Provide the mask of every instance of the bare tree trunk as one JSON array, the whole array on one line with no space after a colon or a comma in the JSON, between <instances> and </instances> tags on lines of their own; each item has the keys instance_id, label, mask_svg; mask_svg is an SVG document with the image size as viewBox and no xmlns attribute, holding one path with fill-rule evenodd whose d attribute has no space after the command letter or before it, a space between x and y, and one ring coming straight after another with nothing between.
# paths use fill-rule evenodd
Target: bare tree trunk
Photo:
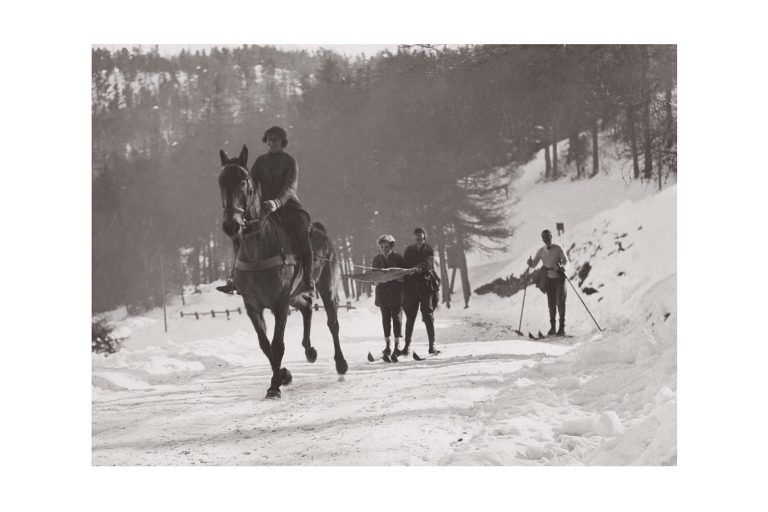
<instances>
[{"instance_id":1,"label":"bare tree trunk","mask_svg":"<svg viewBox=\"0 0 768 512\"><path fill-rule=\"evenodd\" d=\"M599 161L598 146L599 126L599 122L596 120L593 125L592 134L592 160L593 166L592 173L592 177L595 177L599 172Z\"/></svg>"},{"instance_id":2,"label":"bare tree trunk","mask_svg":"<svg viewBox=\"0 0 768 512\"><path fill-rule=\"evenodd\" d=\"M210 283L209 275L210 276L209 268L210 260L209 250L210 251L209 245L207 237L203 242L203 257L202 278L201 278L204 283Z\"/></svg>"},{"instance_id":3,"label":"bare tree trunk","mask_svg":"<svg viewBox=\"0 0 768 512\"><path fill-rule=\"evenodd\" d=\"M205 254L204 279L206 283L211 283L211 268L210 270L211 262L211 257L210 236L205 241L204 248Z\"/></svg>"},{"instance_id":4,"label":"bare tree trunk","mask_svg":"<svg viewBox=\"0 0 768 512\"><path fill-rule=\"evenodd\" d=\"M550 179L552 171L552 163L550 153L550 144L548 139L545 148L545 180Z\"/></svg>"},{"instance_id":5,"label":"bare tree trunk","mask_svg":"<svg viewBox=\"0 0 768 512\"><path fill-rule=\"evenodd\" d=\"M192 260L192 277L193 285L196 291L200 283L200 260L199 243L193 247L192 253L190 256Z\"/></svg>"},{"instance_id":6,"label":"bare tree trunk","mask_svg":"<svg viewBox=\"0 0 768 512\"><path fill-rule=\"evenodd\" d=\"M437 241L439 258L440 276L442 284L441 290L442 300L450 309L450 289L448 286L448 276L446 255L447 253L445 245L445 238L444 229L442 226L438 226L436 235Z\"/></svg>"},{"instance_id":7,"label":"bare tree trunk","mask_svg":"<svg viewBox=\"0 0 768 512\"><path fill-rule=\"evenodd\" d=\"M363 283L363 287L364 291L369 298L371 297L372 291L372 284L370 283ZM362 265L365 266L369 266L366 262L366 256L367 255L363 254L362 258Z\"/></svg>"},{"instance_id":8,"label":"bare tree trunk","mask_svg":"<svg viewBox=\"0 0 768 512\"><path fill-rule=\"evenodd\" d=\"M571 131L568 138L569 144L568 156L566 161L566 165L564 171L564 175L567 174L568 170L567 162L570 160L574 163L576 179L581 179L583 167L581 163L582 158L579 137L579 133L576 131Z\"/></svg>"},{"instance_id":9,"label":"bare tree trunk","mask_svg":"<svg viewBox=\"0 0 768 512\"><path fill-rule=\"evenodd\" d=\"M220 278L218 259L218 252L219 248L217 232L215 230L211 238L212 245L211 258L211 269L212 277L211 281L214 281Z\"/></svg>"},{"instance_id":10,"label":"bare tree trunk","mask_svg":"<svg viewBox=\"0 0 768 512\"><path fill-rule=\"evenodd\" d=\"M660 154L659 161L657 164L658 172L659 192L660 191L662 190L662 182L663 178L662 175L662 165L661 156Z\"/></svg>"},{"instance_id":11,"label":"bare tree trunk","mask_svg":"<svg viewBox=\"0 0 768 512\"><path fill-rule=\"evenodd\" d=\"M676 159L671 159L672 149L676 142L676 132L673 128L674 126L674 122L672 104L672 95L671 84L668 84L665 92L666 120L665 141L666 160L669 172L677 173L676 164Z\"/></svg>"},{"instance_id":12,"label":"bare tree trunk","mask_svg":"<svg viewBox=\"0 0 768 512\"><path fill-rule=\"evenodd\" d=\"M640 169L635 122L635 106L629 105L627 112L627 120L633 164L633 178L636 180L640 178Z\"/></svg>"},{"instance_id":13,"label":"bare tree trunk","mask_svg":"<svg viewBox=\"0 0 768 512\"><path fill-rule=\"evenodd\" d=\"M349 275L353 273L354 268L352 264L352 259L350 243L349 237L345 237L345 245L344 258L347 264L348 271ZM350 294L353 299L357 298L355 282L354 280L350 280L349 283L350 290Z\"/></svg>"},{"instance_id":14,"label":"bare tree trunk","mask_svg":"<svg viewBox=\"0 0 768 512\"><path fill-rule=\"evenodd\" d=\"M458 263L460 271L463 295L465 304L465 309L469 307L469 299L471 295L471 289L468 275L468 271L466 259L464 251L464 236L461 227L457 225L455 229L456 234Z\"/></svg>"},{"instance_id":15,"label":"bare tree trunk","mask_svg":"<svg viewBox=\"0 0 768 512\"><path fill-rule=\"evenodd\" d=\"M362 295L362 282L358 281L355 281L355 286L356 300L359 301ZM364 261L362 257L358 257L358 258L353 257L353 265L355 265L355 261L358 261L360 265L363 265L363 261ZM365 270L361 268L358 270L362 271ZM352 267L354 268L352 269L356 268L358 267Z\"/></svg>"},{"instance_id":16,"label":"bare tree trunk","mask_svg":"<svg viewBox=\"0 0 768 512\"><path fill-rule=\"evenodd\" d=\"M343 275L344 276L349 274L346 260L345 255L344 244L337 241L338 252L337 253L337 257L339 261L339 267ZM349 279L346 277L342 277L341 281L343 290L344 291L345 299L350 299Z\"/></svg>"},{"instance_id":17,"label":"bare tree trunk","mask_svg":"<svg viewBox=\"0 0 768 512\"><path fill-rule=\"evenodd\" d=\"M649 101L647 98L643 106L643 133L644 155L644 178L649 181L652 177L652 143L650 129L650 112Z\"/></svg>"},{"instance_id":18,"label":"bare tree trunk","mask_svg":"<svg viewBox=\"0 0 768 512\"><path fill-rule=\"evenodd\" d=\"M650 109L651 93L649 85L648 70L649 64L648 47L644 45L643 78L643 132L644 154L644 178L649 181L652 177L652 140L650 126Z\"/></svg>"},{"instance_id":19,"label":"bare tree trunk","mask_svg":"<svg viewBox=\"0 0 768 512\"><path fill-rule=\"evenodd\" d=\"M458 268L459 267L455 266L452 269L452 273L450 281L450 292L451 296L454 292L454 289L455 279Z\"/></svg>"},{"instance_id":20,"label":"bare tree trunk","mask_svg":"<svg viewBox=\"0 0 768 512\"><path fill-rule=\"evenodd\" d=\"M552 149L552 169L551 180L555 180L559 178L558 167L557 140L553 138Z\"/></svg>"}]
</instances>

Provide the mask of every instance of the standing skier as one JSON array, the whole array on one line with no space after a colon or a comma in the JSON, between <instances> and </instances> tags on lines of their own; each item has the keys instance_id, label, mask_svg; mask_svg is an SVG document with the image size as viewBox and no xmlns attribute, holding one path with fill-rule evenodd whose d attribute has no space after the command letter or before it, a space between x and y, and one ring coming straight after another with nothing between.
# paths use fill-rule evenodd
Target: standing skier
<instances>
[{"instance_id":1,"label":"standing skier","mask_svg":"<svg viewBox=\"0 0 768 512\"><path fill-rule=\"evenodd\" d=\"M400 342L402 335L402 299L403 287L402 278L377 284L375 292L375 305L380 308L386 346L382 353L386 360L392 352L390 346L392 329L395 337L394 352L396 356L400 354ZM380 253L373 259L372 267L377 269L400 268L405 268L404 257L394 251L395 239L390 235L386 234L379 237L377 241Z\"/></svg>"},{"instance_id":2,"label":"standing skier","mask_svg":"<svg viewBox=\"0 0 768 512\"><path fill-rule=\"evenodd\" d=\"M561 246L552 243L552 234L548 229L541 232L541 238L545 245L538 250L533 259L529 257L527 261L530 268L536 267L540 260L543 264L542 271L546 271L546 289L551 327L547 334L564 336L566 290L564 286L565 278L565 265L569 262ZM559 329L555 330L556 309L559 313Z\"/></svg>"},{"instance_id":3,"label":"standing skier","mask_svg":"<svg viewBox=\"0 0 768 512\"><path fill-rule=\"evenodd\" d=\"M417 312L421 309L421 315L427 331L430 354L437 354L441 352L435 348L435 334L433 314L435 303L433 299L434 291L430 284L435 280L434 265L434 250L426 241L426 231L418 226L414 231L415 243L406 248L404 254L404 267L413 271L405 277L404 287L403 304L406 317L405 342L402 354L408 354Z\"/></svg>"}]
</instances>

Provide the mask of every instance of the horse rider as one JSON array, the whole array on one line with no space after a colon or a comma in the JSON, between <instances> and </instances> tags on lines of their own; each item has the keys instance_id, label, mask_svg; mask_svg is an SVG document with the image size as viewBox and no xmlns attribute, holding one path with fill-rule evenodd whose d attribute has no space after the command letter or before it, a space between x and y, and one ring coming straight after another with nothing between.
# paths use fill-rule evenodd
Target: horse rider
<instances>
[{"instance_id":1,"label":"horse rider","mask_svg":"<svg viewBox=\"0 0 768 512\"><path fill-rule=\"evenodd\" d=\"M310 239L310 215L300 201L297 194L298 176L298 168L295 158L284 151L288 143L287 131L278 126L272 126L264 133L262 140L267 146L268 151L257 158L250 171L255 186L260 187L262 198L262 207L265 212L272 214L296 241L298 253L303 271L303 296L310 301L314 298L314 283L312 277L313 254ZM236 290L231 275L225 286L216 287L220 291L231 294ZM240 244L236 240L235 247L235 254Z\"/></svg>"}]
</instances>

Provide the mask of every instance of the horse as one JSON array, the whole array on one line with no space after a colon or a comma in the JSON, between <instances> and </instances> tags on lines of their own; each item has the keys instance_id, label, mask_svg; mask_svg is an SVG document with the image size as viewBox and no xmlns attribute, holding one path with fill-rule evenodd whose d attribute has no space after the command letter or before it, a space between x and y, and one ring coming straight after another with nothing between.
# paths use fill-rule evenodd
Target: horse
<instances>
[{"instance_id":1,"label":"horse","mask_svg":"<svg viewBox=\"0 0 768 512\"><path fill-rule=\"evenodd\" d=\"M290 372L281 366L285 348L284 333L290 306L297 307L303 318L303 345L307 361L314 364L318 355L310 340L312 305L301 293L302 269L295 253L296 241L273 216L263 210L260 187L251 177L247 169L248 151L244 144L239 157L231 158L221 149L220 154L222 168L218 177L223 209L222 229L234 241L236 253L233 277L236 288L242 297L246 311L255 329L260 347L268 359L272 369L272 379L266 395L266 399L281 399L280 385L289 385L293 378ZM343 375L347 372L348 366L341 349L339 338L338 307L338 287L340 276L335 249L322 223L314 222L311 227L310 238L314 257L312 269L314 283L327 315L327 324L333 338L335 366L338 374ZM268 339L263 313L265 309L272 310L275 320L272 342Z\"/></svg>"}]
</instances>

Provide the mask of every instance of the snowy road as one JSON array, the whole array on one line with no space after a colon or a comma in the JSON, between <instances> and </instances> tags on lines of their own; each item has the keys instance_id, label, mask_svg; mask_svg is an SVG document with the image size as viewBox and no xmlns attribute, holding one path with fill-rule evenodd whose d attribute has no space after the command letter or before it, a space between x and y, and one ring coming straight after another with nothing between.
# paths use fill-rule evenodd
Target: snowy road
<instances>
[{"instance_id":1,"label":"snowy road","mask_svg":"<svg viewBox=\"0 0 768 512\"><path fill-rule=\"evenodd\" d=\"M206 374L194 380L93 403L93 464L159 465L324 464L440 464L483 428L482 411L510 383L521 368L529 367L545 358L568 351L567 347L530 341L502 341L449 343L442 355L419 362L406 358L395 364L364 362L368 343L348 340L345 345L351 371L340 382L328 355L314 364L293 362L287 365L294 375L294 384L284 388L282 401L263 400L269 378L267 364Z\"/></svg>"}]
</instances>

